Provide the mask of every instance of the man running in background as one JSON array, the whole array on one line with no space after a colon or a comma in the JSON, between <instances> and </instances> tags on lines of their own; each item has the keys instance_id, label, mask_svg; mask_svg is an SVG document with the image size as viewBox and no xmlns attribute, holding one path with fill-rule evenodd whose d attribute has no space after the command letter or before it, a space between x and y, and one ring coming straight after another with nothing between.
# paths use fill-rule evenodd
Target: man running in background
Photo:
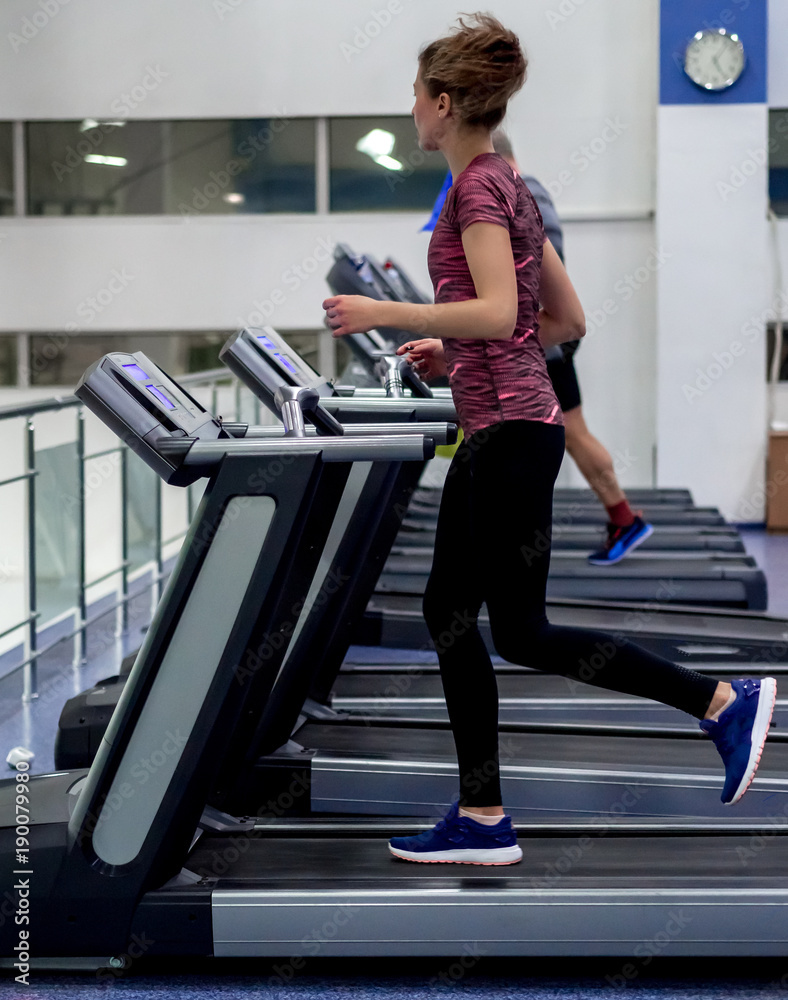
<instances>
[{"instance_id":1,"label":"man running in background","mask_svg":"<svg viewBox=\"0 0 788 1000\"><path fill-rule=\"evenodd\" d=\"M595 565L609 565L618 562L652 534L653 527L633 512L617 480L611 455L598 439L591 434L584 420L579 385L573 359L580 342L575 340L546 350L547 369L564 416L566 449L608 513L607 538L603 547L589 556L589 562ZM549 193L533 176L521 175L536 201L542 216L545 233L563 262L563 235L558 215ZM515 160L509 137L501 130L496 130L492 136L495 151L505 159L516 173L522 174Z\"/></svg>"}]
</instances>

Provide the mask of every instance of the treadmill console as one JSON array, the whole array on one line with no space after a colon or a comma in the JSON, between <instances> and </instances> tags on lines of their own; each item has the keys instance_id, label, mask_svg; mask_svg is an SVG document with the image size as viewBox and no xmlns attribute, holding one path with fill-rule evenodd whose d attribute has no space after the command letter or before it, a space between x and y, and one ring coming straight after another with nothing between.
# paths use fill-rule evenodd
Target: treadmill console
<instances>
[{"instance_id":1,"label":"treadmill console","mask_svg":"<svg viewBox=\"0 0 788 1000\"><path fill-rule=\"evenodd\" d=\"M387 258L383 266L383 273L396 298L401 301L423 304L431 304L433 300L418 290L404 270L392 258Z\"/></svg>"},{"instance_id":2,"label":"treadmill console","mask_svg":"<svg viewBox=\"0 0 788 1000\"><path fill-rule=\"evenodd\" d=\"M169 484L188 485L203 474L192 468L181 468L181 455L172 450L167 454L167 442L189 439L214 440L228 436L220 423L203 406L141 352L130 354L114 352L104 356L86 370L75 391L76 396L158 474Z\"/></svg>"},{"instance_id":3,"label":"treadmill console","mask_svg":"<svg viewBox=\"0 0 788 1000\"><path fill-rule=\"evenodd\" d=\"M400 300L393 283L386 274L385 268L371 256L357 255L345 244L339 243L334 250L334 263L325 279L335 295L346 294L367 296L379 300L396 301ZM365 334L349 334L345 339L358 358L369 368L371 355L381 352L392 353L412 338L412 334L399 328L383 327Z\"/></svg>"},{"instance_id":4,"label":"treadmill console","mask_svg":"<svg viewBox=\"0 0 788 1000\"><path fill-rule=\"evenodd\" d=\"M230 337L219 352L220 359L257 397L276 416L280 416L280 410L275 401L276 392L283 386L315 389L321 399L335 395L333 387L303 360L272 327L242 329Z\"/></svg>"},{"instance_id":5,"label":"treadmill console","mask_svg":"<svg viewBox=\"0 0 788 1000\"><path fill-rule=\"evenodd\" d=\"M327 282L335 294L358 294L380 300L394 300L394 295L380 265L373 258L355 254L347 244L339 243L334 250L334 263L327 276Z\"/></svg>"}]
</instances>

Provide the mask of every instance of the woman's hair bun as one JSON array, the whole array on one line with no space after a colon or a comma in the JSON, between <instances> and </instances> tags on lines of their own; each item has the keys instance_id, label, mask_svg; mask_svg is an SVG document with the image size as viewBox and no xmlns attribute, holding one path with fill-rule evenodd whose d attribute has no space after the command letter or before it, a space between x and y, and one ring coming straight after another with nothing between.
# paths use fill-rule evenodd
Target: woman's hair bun
<instances>
[{"instance_id":1,"label":"woman's hair bun","mask_svg":"<svg viewBox=\"0 0 788 1000\"><path fill-rule=\"evenodd\" d=\"M464 124L492 129L499 125L505 114L508 101L524 84L527 72L527 61L517 36L489 13L479 12L469 15L461 15L456 26L449 35L426 46L419 55L420 73L430 95L435 98L443 91L451 95L455 112Z\"/></svg>"}]
</instances>

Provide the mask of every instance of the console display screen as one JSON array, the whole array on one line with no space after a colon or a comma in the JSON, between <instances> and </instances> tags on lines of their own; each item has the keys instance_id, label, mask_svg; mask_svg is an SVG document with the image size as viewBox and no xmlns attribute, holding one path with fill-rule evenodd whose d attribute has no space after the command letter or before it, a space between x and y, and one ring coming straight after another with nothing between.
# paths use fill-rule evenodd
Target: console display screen
<instances>
[{"instance_id":1,"label":"console display screen","mask_svg":"<svg viewBox=\"0 0 788 1000\"><path fill-rule=\"evenodd\" d=\"M150 393L154 395L166 408L172 410L176 408L176 404L172 402L162 390L152 385L145 386Z\"/></svg>"},{"instance_id":2,"label":"console display screen","mask_svg":"<svg viewBox=\"0 0 788 1000\"><path fill-rule=\"evenodd\" d=\"M136 364L125 364L121 366L126 372L138 381L145 381L149 376Z\"/></svg>"},{"instance_id":3,"label":"console display screen","mask_svg":"<svg viewBox=\"0 0 788 1000\"><path fill-rule=\"evenodd\" d=\"M281 362L288 370L297 375L297 370L290 360L284 356L278 353L274 356L276 356L277 360Z\"/></svg>"}]
</instances>

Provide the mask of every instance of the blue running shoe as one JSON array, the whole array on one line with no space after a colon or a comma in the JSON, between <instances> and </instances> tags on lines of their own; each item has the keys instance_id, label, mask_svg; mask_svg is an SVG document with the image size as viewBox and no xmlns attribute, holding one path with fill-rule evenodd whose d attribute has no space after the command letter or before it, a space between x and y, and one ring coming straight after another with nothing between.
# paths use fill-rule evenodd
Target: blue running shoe
<instances>
[{"instance_id":1,"label":"blue running shoe","mask_svg":"<svg viewBox=\"0 0 788 1000\"><path fill-rule=\"evenodd\" d=\"M479 823L470 818L459 816L459 808L456 802L444 818L433 829L412 837L394 837L389 843L389 849L394 856L408 861L456 863L483 865L506 865L520 862L522 855L510 817L506 816L497 824L492 826Z\"/></svg>"},{"instance_id":2,"label":"blue running shoe","mask_svg":"<svg viewBox=\"0 0 788 1000\"><path fill-rule=\"evenodd\" d=\"M636 515L632 525L625 527L609 524L607 528L608 534L604 547L590 555L588 558L589 564L601 566L612 565L619 562L650 536L653 532L653 526L643 521L641 517Z\"/></svg>"},{"instance_id":3,"label":"blue running shoe","mask_svg":"<svg viewBox=\"0 0 788 1000\"><path fill-rule=\"evenodd\" d=\"M749 786L756 772L770 725L776 697L776 682L772 677L757 679L735 679L731 683L736 695L734 702L721 713L718 720L701 720L700 729L711 737L725 764L726 778L721 797L723 803L732 805L739 801Z\"/></svg>"}]
</instances>

